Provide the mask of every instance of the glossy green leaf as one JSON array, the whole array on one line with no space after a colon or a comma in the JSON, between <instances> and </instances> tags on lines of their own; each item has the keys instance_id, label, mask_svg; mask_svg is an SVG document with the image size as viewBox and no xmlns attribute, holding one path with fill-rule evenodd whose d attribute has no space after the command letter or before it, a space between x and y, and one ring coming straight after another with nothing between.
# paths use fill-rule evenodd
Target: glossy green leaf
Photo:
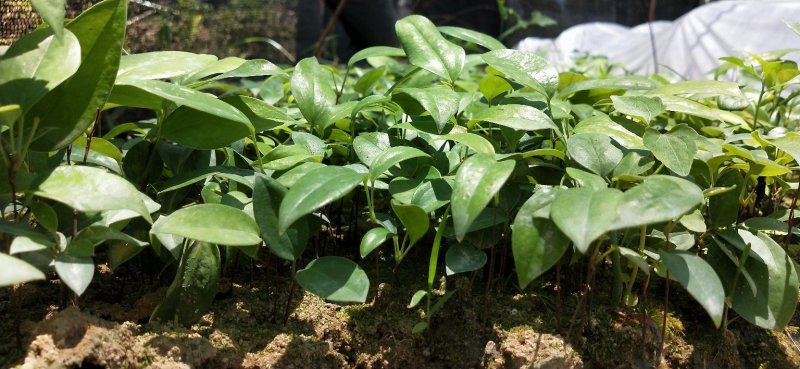
<instances>
[{"instance_id":1,"label":"glossy green leaf","mask_svg":"<svg viewBox=\"0 0 800 369\"><path fill-rule=\"evenodd\" d=\"M410 203L418 206L423 209L426 213L430 213L448 204L452 195L452 185L445 179L438 178L434 179L424 179L420 185L416 187L411 195Z\"/></svg>"},{"instance_id":2,"label":"glossy green leaf","mask_svg":"<svg viewBox=\"0 0 800 369\"><path fill-rule=\"evenodd\" d=\"M22 114L22 110L20 106L16 104L6 105L0 106L0 126L4 126L11 127Z\"/></svg>"},{"instance_id":3,"label":"glossy green leaf","mask_svg":"<svg viewBox=\"0 0 800 369\"><path fill-rule=\"evenodd\" d=\"M279 208L287 190L271 178L261 176L256 178L253 193L253 207L254 217L259 227L261 236L269 249L278 256L287 260L297 260L305 249L311 232L307 221L302 219L296 222L283 233L279 232L278 228Z\"/></svg>"},{"instance_id":4,"label":"glossy green leaf","mask_svg":"<svg viewBox=\"0 0 800 369\"><path fill-rule=\"evenodd\" d=\"M782 247L769 237L761 232L753 233L744 230L732 231L719 232L721 239L738 249L735 263L728 257L721 255L724 245L718 244L719 250L711 250L710 258L715 268L725 282L727 291L732 297L732 308L743 318L753 324L763 328L779 331L786 327L794 315L798 300L797 292L800 285L795 265ZM733 286L739 255L745 248L745 244L750 246L747 259L735 286Z\"/></svg>"},{"instance_id":5,"label":"glossy green leaf","mask_svg":"<svg viewBox=\"0 0 800 369\"><path fill-rule=\"evenodd\" d=\"M629 149L640 149L644 148L641 137L637 135L618 123L617 123L605 115L597 115L581 121L574 127L573 133L597 133L604 134L610 137L616 142L622 146Z\"/></svg>"},{"instance_id":6,"label":"glossy green leaf","mask_svg":"<svg viewBox=\"0 0 800 369\"><path fill-rule=\"evenodd\" d=\"M637 96L610 96L616 111L628 115L639 118L648 124L659 115L665 111L664 107L659 97Z\"/></svg>"},{"instance_id":7,"label":"glossy green leaf","mask_svg":"<svg viewBox=\"0 0 800 369\"><path fill-rule=\"evenodd\" d=\"M601 133L582 133L572 135L567 142L567 151L570 157L582 166L598 175L605 177L610 174L623 158L623 153L619 148L613 145L609 136Z\"/></svg>"},{"instance_id":8,"label":"glossy green leaf","mask_svg":"<svg viewBox=\"0 0 800 369\"><path fill-rule=\"evenodd\" d=\"M572 188L558 192L550 206L551 219L558 227L575 245L580 252L586 254L589 250L590 244L608 231L612 229L618 205L622 197L622 193L615 189L594 190L589 188Z\"/></svg>"},{"instance_id":9,"label":"glossy green leaf","mask_svg":"<svg viewBox=\"0 0 800 369\"><path fill-rule=\"evenodd\" d=\"M531 88L548 96L553 95L557 88L559 79L557 70L545 59L533 53L522 51L507 49L501 49L488 52L480 56L488 65L504 74L506 78Z\"/></svg>"},{"instance_id":10,"label":"glossy green leaf","mask_svg":"<svg viewBox=\"0 0 800 369\"><path fill-rule=\"evenodd\" d=\"M674 280L681 284L689 293L707 312L716 326L719 327L721 323L725 304L725 292L722 283L714 270L706 261L690 252L682 251L668 251L663 249L658 251L662 261L670 274L670 279Z\"/></svg>"},{"instance_id":11,"label":"glossy green leaf","mask_svg":"<svg viewBox=\"0 0 800 369\"><path fill-rule=\"evenodd\" d=\"M328 110L332 109L336 102L336 93L333 80L330 73L323 70L320 66L316 59L312 57L301 60L295 67L290 83L292 93L303 116L307 121L313 125L321 124L321 120Z\"/></svg>"},{"instance_id":12,"label":"glossy green leaf","mask_svg":"<svg viewBox=\"0 0 800 369\"><path fill-rule=\"evenodd\" d=\"M295 278L300 285L306 290L324 299L339 302L348 302L365 303L369 287L369 280L364 270L351 260L336 256L326 256L314 260L303 269L297 271Z\"/></svg>"},{"instance_id":13,"label":"glossy green leaf","mask_svg":"<svg viewBox=\"0 0 800 369\"><path fill-rule=\"evenodd\" d=\"M417 306L422 300L422 299L428 295L428 292L424 290L417 290L419 291L415 292L406 308L413 308Z\"/></svg>"},{"instance_id":14,"label":"glossy green leaf","mask_svg":"<svg viewBox=\"0 0 800 369\"><path fill-rule=\"evenodd\" d=\"M800 136L796 133L788 133L786 136L779 138L769 140L769 142L782 151L790 155L794 160L796 164L800 165Z\"/></svg>"},{"instance_id":15,"label":"glossy green leaf","mask_svg":"<svg viewBox=\"0 0 800 369\"><path fill-rule=\"evenodd\" d=\"M608 184L604 178L598 175L575 168L571 167L567 167L565 171L566 171L567 175L575 181L577 185L576 187L586 187L591 188L597 190L608 188Z\"/></svg>"},{"instance_id":16,"label":"glossy green leaf","mask_svg":"<svg viewBox=\"0 0 800 369\"><path fill-rule=\"evenodd\" d=\"M483 33L461 27L449 26L441 26L437 28L442 34L484 47L490 50L495 50L506 49L505 45L493 37Z\"/></svg>"},{"instance_id":17,"label":"glossy green leaf","mask_svg":"<svg viewBox=\"0 0 800 369\"><path fill-rule=\"evenodd\" d=\"M385 228L381 227L377 227L371 229L365 233L361 240L359 249L360 251L360 256L363 258L367 257L374 250L390 238L392 234Z\"/></svg>"},{"instance_id":18,"label":"glossy green leaf","mask_svg":"<svg viewBox=\"0 0 800 369\"><path fill-rule=\"evenodd\" d=\"M168 290L167 295L158 307L152 313L151 320L173 321L187 326L197 322L204 315L211 305L217 292L220 277L221 263L219 248L215 245L202 242L195 242L183 255L176 275Z\"/></svg>"},{"instance_id":19,"label":"glossy green leaf","mask_svg":"<svg viewBox=\"0 0 800 369\"><path fill-rule=\"evenodd\" d=\"M64 254L56 256L54 263L55 269L62 281L74 292L78 295L81 295L92 281L95 269L95 264L91 257L77 257Z\"/></svg>"},{"instance_id":20,"label":"glossy green leaf","mask_svg":"<svg viewBox=\"0 0 800 369\"><path fill-rule=\"evenodd\" d=\"M49 91L54 89L77 71L81 62L81 49L79 41L72 32L65 31L62 41L57 40L51 28L43 28L35 31L22 37L11 46L0 59L0 105L18 104L23 111L27 111Z\"/></svg>"},{"instance_id":21,"label":"glossy green leaf","mask_svg":"<svg viewBox=\"0 0 800 369\"><path fill-rule=\"evenodd\" d=\"M229 145L236 141L249 136L253 130L253 126L246 122L223 118L198 110L183 105L171 113L162 123L162 127L160 131L162 137L184 146L196 149L214 149Z\"/></svg>"},{"instance_id":22,"label":"glossy green leaf","mask_svg":"<svg viewBox=\"0 0 800 369\"><path fill-rule=\"evenodd\" d=\"M514 220L512 227L512 249L519 286L524 290L530 283L555 265L567 250L569 240L555 225L550 219L536 217L536 213L548 207L555 196L556 190L552 188L544 187L535 192L520 208Z\"/></svg>"},{"instance_id":23,"label":"glossy green leaf","mask_svg":"<svg viewBox=\"0 0 800 369\"><path fill-rule=\"evenodd\" d=\"M81 53L81 65L70 79L45 96L32 110L27 117L40 120L38 131L43 133L31 144L35 150L50 151L65 147L87 129L94 121L97 110L102 108L111 92L119 65L125 33L127 17L127 0L108 0L96 4L71 21L66 27L79 39Z\"/></svg>"},{"instance_id":24,"label":"glossy green leaf","mask_svg":"<svg viewBox=\"0 0 800 369\"><path fill-rule=\"evenodd\" d=\"M498 192L514 170L515 163L509 160L497 162L491 154L476 154L464 161L459 168L457 172L451 200L452 212L455 233L458 240L462 241L470 226L491 200Z\"/></svg>"},{"instance_id":25,"label":"glossy green leaf","mask_svg":"<svg viewBox=\"0 0 800 369\"><path fill-rule=\"evenodd\" d=\"M373 46L361 50L355 53L348 61L348 66L352 66L357 63L368 58L373 57L379 56L400 57L406 56L405 51L399 48L387 46Z\"/></svg>"},{"instance_id":26,"label":"glossy green leaf","mask_svg":"<svg viewBox=\"0 0 800 369\"><path fill-rule=\"evenodd\" d=\"M625 176L638 176L646 172L652 168L654 164L654 158L645 152L646 156L642 156L642 153L632 151L625 154L622 159L614 169L612 173L612 178L619 178Z\"/></svg>"},{"instance_id":27,"label":"glossy green leaf","mask_svg":"<svg viewBox=\"0 0 800 369\"><path fill-rule=\"evenodd\" d=\"M468 147L478 153L494 154L495 152L493 145L484 137L476 134L465 132L460 132L456 133L452 133L435 138L434 140L450 140L461 144Z\"/></svg>"},{"instance_id":28,"label":"glossy green leaf","mask_svg":"<svg viewBox=\"0 0 800 369\"><path fill-rule=\"evenodd\" d=\"M487 263L487 256L485 252L468 244L462 243L458 243L447 248L445 256L446 273L448 276L459 273L469 272L481 269Z\"/></svg>"},{"instance_id":29,"label":"glossy green leaf","mask_svg":"<svg viewBox=\"0 0 800 369\"><path fill-rule=\"evenodd\" d=\"M426 70L450 82L457 80L462 71L465 61L465 53L462 48L446 40L439 32L431 21L421 15L410 15L398 21L395 25L397 36L411 64Z\"/></svg>"},{"instance_id":30,"label":"glossy green leaf","mask_svg":"<svg viewBox=\"0 0 800 369\"><path fill-rule=\"evenodd\" d=\"M724 95L738 97L743 95L737 83L714 80L703 80L701 81L684 81L667 84L648 92L648 94L685 95L685 94L698 95L717 96Z\"/></svg>"},{"instance_id":31,"label":"glossy green leaf","mask_svg":"<svg viewBox=\"0 0 800 369\"><path fill-rule=\"evenodd\" d=\"M643 138L644 145L652 152L654 156L668 168L680 176L685 176L690 173L692 162L697 151L695 140L697 134L694 130L685 124L681 124L672 129L669 133L660 134L657 129L649 128L645 131Z\"/></svg>"},{"instance_id":32,"label":"glossy green leaf","mask_svg":"<svg viewBox=\"0 0 800 369\"><path fill-rule=\"evenodd\" d=\"M443 87L429 87L427 88L400 88L395 91L392 99L404 108L406 113L410 115L421 115L427 112L433 119L437 126L437 131L441 133L446 124L457 112L459 105L459 95L450 89Z\"/></svg>"},{"instance_id":33,"label":"glossy green leaf","mask_svg":"<svg viewBox=\"0 0 800 369\"><path fill-rule=\"evenodd\" d=\"M266 60L262 59L251 59L253 60L248 60L241 64L233 70L227 71L208 80L213 81L229 78L235 78L258 77L277 75L287 75L281 68Z\"/></svg>"},{"instance_id":34,"label":"glossy green leaf","mask_svg":"<svg viewBox=\"0 0 800 369\"><path fill-rule=\"evenodd\" d=\"M253 171L245 169L229 166L210 166L182 173L168 180L163 182L159 188L159 194L161 194L179 189L193 184L206 179L212 176L216 176L230 180L253 189L254 183L254 175Z\"/></svg>"},{"instance_id":35,"label":"glossy green leaf","mask_svg":"<svg viewBox=\"0 0 800 369\"><path fill-rule=\"evenodd\" d=\"M687 230L698 233L703 233L707 231L705 219L702 213L699 209L694 210L694 211L683 216L679 220L680 224L684 226Z\"/></svg>"},{"instance_id":36,"label":"glossy green leaf","mask_svg":"<svg viewBox=\"0 0 800 369\"><path fill-rule=\"evenodd\" d=\"M396 201L392 201L391 205L394 213L403 225L405 228L410 241L410 245L413 245L426 234L429 228L430 224L427 213L422 209L415 205L408 205L397 203Z\"/></svg>"},{"instance_id":37,"label":"glossy green leaf","mask_svg":"<svg viewBox=\"0 0 800 369\"><path fill-rule=\"evenodd\" d=\"M585 80L570 84L559 93L559 97L566 97L580 91L595 90L649 90L658 87L658 84L646 77L612 77L610 78Z\"/></svg>"},{"instance_id":38,"label":"glossy green leaf","mask_svg":"<svg viewBox=\"0 0 800 369\"><path fill-rule=\"evenodd\" d=\"M109 210L130 210L150 221L150 214L138 190L129 182L123 178L100 169L86 166L59 166L37 184L33 186L33 193L38 196L58 201L82 212L99 212Z\"/></svg>"},{"instance_id":39,"label":"glossy green leaf","mask_svg":"<svg viewBox=\"0 0 800 369\"><path fill-rule=\"evenodd\" d=\"M4 287L11 286L16 284L45 279L45 275L40 270L26 262L15 257L0 253L0 287Z\"/></svg>"},{"instance_id":40,"label":"glossy green leaf","mask_svg":"<svg viewBox=\"0 0 800 369\"><path fill-rule=\"evenodd\" d=\"M611 229L635 228L644 225L676 220L703 204L705 200L701 189L693 183L684 179L671 176L655 175L648 177L640 184L626 191L619 202L616 211L616 220L613 224Z\"/></svg>"},{"instance_id":41,"label":"glossy green leaf","mask_svg":"<svg viewBox=\"0 0 800 369\"><path fill-rule=\"evenodd\" d=\"M483 95L486 100L490 102L496 97L504 93L510 92L513 88L509 82L504 78L489 74L485 76L480 80L479 85L479 89Z\"/></svg>"},{"instance_id":42,"label":"glossy green leaf","mask_svg":"<svg viewBox=\"0 0 800 369\"><path fill-rule=\"evenodd\" d=\"M371 181L375 181L385 172L397 164L403 161L415 158L424 157L428 157L428 155L418 149L407 146L394 146L384 151L373 160L370 166L369 173L369 177Z\"/></svg>"},{"instance_id":43,"label":"glossy green leaf","mask_svg":"<svg viewBox=\"0 0 800 369\"><path fill-rule=\"evenodd\" d=\"M261 132L297 124L296 120L288 115L285 111L272 105L268 104L261 100L241 95L235 95L221 98L222 101L229 104L243 113L248 119L252 125L255 132Z\"/></svg>"},{"instance_id":44,"label":"glossy green leaf","mask_svg":"<svg viewBox=\"0 0 800 369\"><path fill-rule=\"evenodd\" d=\"M152 226L151 233L157 234L162 233L180 236L198 241L231 246L247 246L261 243L259 227L253 219L243 211L230 206L215 204L196 204L178 210L168 215L161 215Z\"/></svg>"},{"instance_id":45,"label":"glossy green leaf","mask_svg":"<svg viewBox=\"0 0 800 369\"><path fill-rule=\"evenodd\" d=\"M671 95L659 95L667 111L684 113L707 119L714 121L724 121L732 124L741 125L746 124L743 118L739 115L734 113L713 108L707 106L689 99L684 98Z\"/></svg>"},{"instance_id":46,"label":"glossy green leaf","mask_svg":"<svg viewBox=\"0 0 800 369\"><path fill-rule=\"evenodd\" d=\"M368 71L358 79L353 87L358 93L367 95L365 99L384 99L387 97L380 95L369 95L380 79L385 76L387 70L386 66L382 66ZM362 105L362 101L359 101L359 106Z\"/></svg>"},{"instance_id":47,"label":"glossy green leaf","mask_svg":"<svg viewBox=\"0 0 800 369\"><path fill-rule=\"evenodd\" d=\"M164 79L178 77L202 70L212 65L217 61L217 57L212 55L198 54L180 51L160 51L156 52L151 52L127 55L123 56L120 62L116 80L118 84L130 84L135 81Z\"/></svg>"},{"instance_id":48,"label":"glossy green leaf","mask_svg":"<svg viewBox=\"0 0 800 369\"><path fill-rule=\"evenodd\" d=\"M513 104L492 106L475 112L472 118L474 120L490 122L499 125L517 130L528 131L551 129L558 131L558 129L551 119L543 112L530 106Z\"/></svg>"},{"instance_id":49,"label":"glossy green leaf","mask_svg":"<svg viewBox=\"0 0 800 369\"><path fill-rule=\"evenodd\" d=\"M66 0L30 0L30 2L33 7L47 24L47 25L53 29L54 33L59 40L63 40L64 30L64 20L66 4Z\"/></svg>"},{"instance_id":50,"label":"glossy green leaf","mask_svg":"<svg viewBox=\"0 0 800 369\"><path fill-rule=\"evenodd\" d=\"M366 175L345 167L328 166L312 170L295 183L288 191L280 205L278 227L280 233L284 233L298 219L345 195L362 182Z\"/></svg>"}]
</instances>

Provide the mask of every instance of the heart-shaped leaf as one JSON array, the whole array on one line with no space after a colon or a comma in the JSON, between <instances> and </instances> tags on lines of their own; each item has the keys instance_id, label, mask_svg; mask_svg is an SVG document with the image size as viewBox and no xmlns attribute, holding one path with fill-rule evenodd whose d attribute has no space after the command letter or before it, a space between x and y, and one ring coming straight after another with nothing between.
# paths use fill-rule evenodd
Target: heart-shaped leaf
<instances>
[{"instance_id":1,"label":"heart-shaped leaf","mask_svg":"<svg viewBox=\"0 0 800 369\"><path fill-rule=\"evenodd\" d=\"M297 271L295 278L304 289L320 297L331 301L365 303L369 287L369 280L364 270L351 260L336 256L326 256L314 260L303 269Z\"/></svg>"},{"instance_id":2,"label":"heart-shaped leaf","mask_svg":"<svg viewBox=\"0 0 800 369\"><path fill-rule=\"evenodd\" d=\"M516 164L510 160L497 162L491 154L476 154L464 161L457 171L451 202L455 234L460 243L473 221L477 218L489 202L497 193L510 176Z\"/></svg>"},{"instance_id":3,"label":"heart-shaped leaf","mask_svg":"<svg viewBox=\"0 0 800 369\"><path fill-rule=\"evenodd\" d=\"M567 151L572 159L587 169L598 175L605 177L610 174L623 158L623 154L621 150L612 143L610 137L601 133L582 133L571 135L567 142Z\"/></svg>"},{"instance_id":4,"label":"heart-shaped leaf","mask_svg":"<svg viewBox=\"0 0 800 369\"><path fill-rule=\"evenodd\" d=\"M370 166L369 175L371 181L375 181L385 172L400 162L414 158L423 157L428 157L428 155L418 149L407 146L395 146L384 151L374 159Z\"/></svg>"},{"instance_id":5,"label":"heart-shaped leaf","mask_svg":"<svg viewBox=\"0 0 800 369\"><path fill-rule=\"evenodd\" d=\"M437 131L441 133L447 123L457 111L459 106L459 98L458 94L448 88L440 87L429 87L427 88L403 88L397 89L393 95L392 99L402 107L407 114L412 115L421 115L427 112L433 119L437 126Z\"/></svg>"},{"instance_id":6,"label":"heart-shaped leaf","mask_svg":"<svg viewBox=\"0 0 800 369\"><path fill-rule=\"evenodd\" d=\"M623 194L615 189L594 190L590 188L582 188L572 188L558 192L550 206L551 219L558 227L575 245L581 253L588 253L590 244L608 231L612 229L618 205Z\"/></svg>"},{"instance_id":7,"label":"heart-shaped leaf","mask_svg":"<svg viewBox=\"0 0 800 369\"><path fill-rule=\"evenodd\" d=\"M643 143L653 154L659 160L668 168L681 176L685 176L689 174L694 156L697 151L695 140L697 133L691 128L684 124L681 124L672 129L669 133L661 134L656 129L648 128L643 137Z\"/></svg>"},{"instance_id":8,"label":"heart-shaped leaf","mask_svg":"<svg viewBox=\"0 0 800 369\"><path fill-rule=\"evenodd\" d=\"M56 257L54 263L55 269L62 281L74 292L80 296L86 289L93 278L95 268L95 264L91 257L77 257L64 254Z\"/></svg>"},{"instance_id":9,"label":"heart-shaped leaf","mask_svg":"<svg viewBox=\"0 0 800 369\"><path fill-rule=\"evenodd\" d=\"M392 233L383 227L377 227L371 229L365 233L361 240L359 249L360 251L360 256L364 258L391 237Z\"/></svg>"},{"instance_id":10,"label":"heart-shaped leaf","mask_svg":"<svg viewBox=\"0 0 800 369\"><path fill-rule=\"evenodd\" d=\"M219 204L197 204L180 209L167 216L162 215L153 225L150 233L159 234L171 234L199 241L230 246L247 246L261 243L259 228L255 221L246 213L233 207Z\"/></svg>"},{"instance_id":11,"label":"heart-shaped leaf","mask_svg":"<svg viewBox=\"0 0 800 369\"><path fill-rule=\"evenodd\" d=\"M481 269L487 263L487 256L485 252L468 244L459 243L447 248L445 257L446 273L448 276L454 274L473 271Z\"/></svg>"},{"instance_id":12,"label":"heart-shaped leaf","mask_svg":"<svg viewBox=\"0 0 800 369\"><path fill-rule=\"evenodd\" d=\"M414 245L420 239L425 235L429 228L429 221L426 211L415 205L405 205L392 201L391 205L394 213L406 229L406 231L410 241L410 245Z\"/></svg>"},{"instance_id":13,"label":"heart-shaped leaf","mask_svg":"<svg viewBox=\"0 0 800 369\"><path fill-rule=\"evenodd\" d=\"M641 119L645 124L649 124L657 116L664 112L665 110L660 98L656 97L640 96L610 96L615 110L623 114L629 115Z\"/></svg>"},{"instance_id":14,"label":"heart-shaped leaf","mask_svg":"<svg viewBox=\"0 0 800 369\"><path fill-rule=\"evenodd\" d=\"M460 75L465 63L465 51L460 47L446 40L439 32L430 20L420 15L410 15L398 21L395 25L397 36L411 64L426 70L442 78L451 82L455 81Z\"/></svg>"}]
</instances>

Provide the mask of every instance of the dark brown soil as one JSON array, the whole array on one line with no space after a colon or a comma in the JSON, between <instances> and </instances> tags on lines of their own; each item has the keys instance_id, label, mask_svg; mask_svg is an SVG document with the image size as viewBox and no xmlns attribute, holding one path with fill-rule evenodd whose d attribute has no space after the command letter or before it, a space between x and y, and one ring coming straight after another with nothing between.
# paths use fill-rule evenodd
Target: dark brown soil
<instances>
[{"instance_id":1,"label":"dark brown soil","mask_svg":"<svg viewBox=\"0 0 800 369\"><path fill-rule=\"evenodd\" d=\"M577 295L564 293L561 312L551 286L546 285L521 293L499 284L486 300L480 274L442 279L439 292L456 290L456 294L433 319L432 328L422 334L411 334L412 327L424 317L424 308L406 308L412 293L424 284L424 273L374 278L369 304L343 306L324 302L313 295L298 293L291 304L287 322L283 321L289 287L286 280L266 279L267 271L258 266L222 286L211 311L200 322L188 328L166 323L148 323L149 314L165 293L164 281L151 280L137 273L132 265L114 273L101 266L88 292L79 300L79 307L58 308L71 305L68 294L62 299L58 281L18 286L14 293L7 289L0 291L0 367L45 368L493 368L652 368L658 347L662 310L650 305L644 320L637 311L610 307L598 291L587 313L584 330L567 343L566 332ZM657 368L800 368L800 348L792 341L799 338L795 325L782 332L768 332L738 321L725 334L715 329L706 316L678 291L671 300L684 311L671 306L663 361L659 362ZM21 347L16 344L15 322L19 322Z\"/></svg>"}]
</instances>

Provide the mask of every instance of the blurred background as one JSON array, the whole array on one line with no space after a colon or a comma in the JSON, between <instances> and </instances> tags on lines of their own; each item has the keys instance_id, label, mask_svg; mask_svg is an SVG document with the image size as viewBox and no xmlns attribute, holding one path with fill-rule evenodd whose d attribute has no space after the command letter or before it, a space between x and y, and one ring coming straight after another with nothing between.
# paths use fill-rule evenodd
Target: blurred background
<instances>
[{"instance_id":1,"label":"blurred background","mask_svg":"<svg viewBox=\"0 0 800 369\"><path fill-rule=\"evenodd\" d=\"M425 15L438 25L451 25L474 29L494 36L510 47L526 37L554 37L571 26L587 22L613 22L628 26L634 26L648 21L651 3L655 5L653 15L655 20L673 20L709 0L383 0L130 0L126 50L132 53L160 50L180 50L224 56L238 56L248 58L264 58L277 63L290 63L301 57L312 55L335 61L347 59L354 51L367 46L394 43L393 20L412 13ZM8 45L21 35L35 28L41 22L26 0L0 0L0 45ZM98 0L68 0L67 17L73 17Z\"/></svg>"}]
</instances>

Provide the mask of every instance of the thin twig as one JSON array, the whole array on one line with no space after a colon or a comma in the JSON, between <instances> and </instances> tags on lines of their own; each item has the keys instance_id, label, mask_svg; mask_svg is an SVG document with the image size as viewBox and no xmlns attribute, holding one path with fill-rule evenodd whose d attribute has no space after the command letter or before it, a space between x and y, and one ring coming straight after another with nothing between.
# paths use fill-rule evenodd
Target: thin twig
<instances>
[{"instance_id":1,"label":"thin twig","mask_svg":"<svg viewBox=\"0 0 800 369\"><path fill-rule=\"evenodd\" d=\"M794 213L796 206L798 198L798 194L800 193L800 182L798 182L798 187L795 191L790 208L789 218L787 222L788 226L787 234L784 241L784 250L788 250L792 234L792 229L794 221Z\"/></svg>"},{"instance_id":2,"label":"thin twig","mask_svg":"<svg viewBox=\"0 0 800 369\"><path fill-rule=\"evenodd\" d=\"M347 3L349 0L340 0L334 12L328 22L325 28L321 34L317 42L313 55L318 58L321 57L321 54L325 41L330 33L331 33L336 23L336 22Z\"/></svg>"},{"instance_id":3,"label":"thin twig","mask_svg":"<svg viewBox=\"0 0 800 369\"><path fill-rule=\"evenodd\" d=\"M648 23L649 33L651 45L652 55L654 66L654 73L659 74L659 66L656 48L655 38L652 25L655 17L655 13L657 0L650 0L648 15Z\"/></svg>"}]
</instances>

